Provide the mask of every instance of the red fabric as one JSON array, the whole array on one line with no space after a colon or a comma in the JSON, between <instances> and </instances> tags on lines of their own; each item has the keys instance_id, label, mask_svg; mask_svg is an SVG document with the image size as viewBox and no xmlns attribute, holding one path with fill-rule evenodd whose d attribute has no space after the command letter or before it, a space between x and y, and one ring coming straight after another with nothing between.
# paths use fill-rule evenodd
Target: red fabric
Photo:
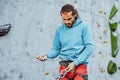
<instances>
[{"instance_id":1,"label":"red fabric","mask_svg":"<svg viewBox=\"0 0 120 80\"><path fill-rule=\"evenodd\" d=\"M85 80L79 75L82 74L87 74L87 68L85 64L80 64L82 65L77 66L74 72L68 72L65 77L60 79L61 80L68 80L68 76L70 78L74 78L74 80ZM60 66L59 71L60 74L63 74L64 70L65 72L66 67L64 66Z\"/></svg>"}]
</instances>

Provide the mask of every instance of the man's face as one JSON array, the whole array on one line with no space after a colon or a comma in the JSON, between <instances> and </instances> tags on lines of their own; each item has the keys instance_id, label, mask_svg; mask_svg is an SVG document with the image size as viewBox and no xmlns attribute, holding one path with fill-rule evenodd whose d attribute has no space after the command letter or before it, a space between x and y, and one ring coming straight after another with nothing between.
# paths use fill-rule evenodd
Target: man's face
<instances>
[{"instance_id":1,"label":"man's face","mask_svg":"<svg viewBox=\"0 0 120 80\"><path fill-rule=\"evenodd\" d=\"M72 11L68 12L61 13L62 18L65 25L70 28L74 23L75 21L75 16L72 15Z\"/></svg>"}]
</instances>

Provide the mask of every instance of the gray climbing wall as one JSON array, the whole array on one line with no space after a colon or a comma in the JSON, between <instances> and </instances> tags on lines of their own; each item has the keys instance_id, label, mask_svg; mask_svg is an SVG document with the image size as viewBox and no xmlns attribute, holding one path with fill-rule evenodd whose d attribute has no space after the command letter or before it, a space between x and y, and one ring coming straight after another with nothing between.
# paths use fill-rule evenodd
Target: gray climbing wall
<instances>
[{"instance_id":1,"label":"gray climbing wall","mask_svg":"<svg viewBox=\"0 0 120 80\"><path fill-rule=\"evenodd\" d=\"M59 65L58 63L59 59L58 58L44 62L40 62L34 58L37 56L43 53L48 53L52 47L52 43L54 35L56 29L62 22L59 11L64 4L69 3L74 5L78 11L81 18L87 23L91 26L93 32L94 38L95 48L94 52L89 59L88 70L89 76L89 80L120 80L119 78L120 70L118 70L115 74L111 75L107 73L107 67L109 60L113 60L120 68L120 51L118 54L116 58L111 57L110 31L108 23L108 19L110 11L112 7L115 2L115 0L0 0L0 25L8 24L8 23L12 24L12 26L11 30L8 35L1 37L0 38L0 80L49 80L56 80L58 76L58 69ZM120 9L116 14L113 19L118 21L120 18ZM119 38L118 43L120 46L120 29L118 24L118 30L117 28ZM120 1L118 1L118 7L120 7Z\"/></svg>"}]
</instances>

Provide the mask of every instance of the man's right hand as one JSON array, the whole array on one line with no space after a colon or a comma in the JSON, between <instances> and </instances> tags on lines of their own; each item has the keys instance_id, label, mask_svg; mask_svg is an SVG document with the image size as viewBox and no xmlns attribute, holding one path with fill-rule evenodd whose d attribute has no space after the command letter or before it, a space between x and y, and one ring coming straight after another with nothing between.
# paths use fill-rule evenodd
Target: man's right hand
<instances>
[{"instance_id":1,"label":"man's right hand","mask_svg":"<svg viewBox=\"0 0 120 80\"><path fill-rule=\"evenodd\" d=\"M44 61L48 58L46 54L42 54L38 56L35 58L41 61Z\"/></svg>"}]
</instances>

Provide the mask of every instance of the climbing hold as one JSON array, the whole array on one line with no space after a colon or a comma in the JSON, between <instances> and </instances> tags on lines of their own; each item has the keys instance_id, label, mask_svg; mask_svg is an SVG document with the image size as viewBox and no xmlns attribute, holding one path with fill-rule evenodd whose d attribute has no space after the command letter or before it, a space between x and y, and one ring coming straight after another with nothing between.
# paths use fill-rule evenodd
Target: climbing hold
<instances>
[{"instance_id":1,"label":"climbing hold","mask_svg":"<svg viewBox=\"0 0 120 80\"><path fill-rule=\"evenodd\" d=\"M106 12L103 13L106 14Z\"/></svg>"},{"instance_id":2,"label":"climbing hold","mask_svg":"<svg viewBox=\"0 0 120 80\"><path fill-rule=\"evenodd\" d=\"M112 55L112 53L109 53L109 55Z\"/></svg>"},{"instance_id":3,"label":"climbing hold","mask_svg":"<svg viewBox=\"0 0 120 80\"><path fill-rule=\"evenodd\" d=\"M110 20L109 21L109 25L110 29L112 32L116 31L118 23L116 21Z\"/></svg>"},{"instance_id":4,"label":"climbing hold","mask_svg":"<svg viewBox=\"0 0 120 80\"><path fill-rule=\"evenodd\" d=\"M120 20L118 20L119 25L120 24Z\"/></svg>"},{"instance_id":5,"label":"climbing hold","mask_svg":"<svg viewBox=\"0 0 120 80\"><path fill-rule=\"evenodd\" d=\"M115 32L117 28L118 23L115 21L109 20L110 31L111 41L111 45L112 53L112 57L116 57L116 55L118 54L119 48L118 50L118 45L117 42L118 44L117 40L118 36L117 38L117 33Z\"/></svg>"},{"instance_id":6,"label":"climbing hold","mask_svg":"<svg viewBox=\"0 0 120 80\"><path fill-rule=\"evenodd\" d=\"M120 67L117 68L120 70Z\"/></svg>"},{"instance_id":7,"label":"climbing hold","mask_svg":"<svg viewBox=\"0 0 120 80\"><path fill-rule=\"evenodd\" d=\"M102 73L106 72L104 68L103 67L99 65L99 67L98 67L101 73Z\"/></svg>"},{"instance_id":8,"label":"climbing hold","mask_svg":"<svg viewBox=\"0 0 120 80\"><path fill-rule=\"evenodd\" d=\"M103 31L105 34L107 31L107 29L105 27Z\"/></svg>"},{"instance_id":9,"label":"climbing hold","mask_svg":"<svg viewBox=\"0 0 120 80\"><path fill-rule=\"evenodd\" d=\"M76 5L77 2L78 1L74 1Z\"/></svg>"},{"instance_id":10,"label":"climbing hold","mask_svg":"<svg viewBox=\"0 0 120 80\"><path fill-rule=\"evenodd\" d=\"M99 9L99 13L102 14L103 12L103 10L101 9Z\"/></svg>"},{"instance_id":11,"label":"climbing hold","mask_svg":"<svg viewBox=\"0 0 120 80\"><path fill-rule=\"evenodd\" d=\"M9 32L11 28L11 24L4 24L6 25L1 25L0 28L0 36L4 36L5 35Z\"/></svg>"},{"instance_id":12,"label":"climbing hold","mask_svg":"<svg viewBox=\"0 0 120 80\"><path fill-rule=\"evenodd\" d=\"M99 51L99 55L100 54L103 52Z\"/></svg>"},{"instance_id":13,"label":"climbing hold","mask_svg":"<svg viewBox=\"0 0 120 80\"><path fill-rule=\"evenodd\" d=\"M116 4L114 4L110 13L109 18L110 19L115 15L118 10L117 3L117 2L116 0Z\"/></svg>"},{"instance_id":14,"label":"climbing hold","mask_svg":"<svg viewBox=\"0 0 120 80\"><path fill-rule=\"evenodd\" d=\"M108 43L108 40L103 40L103 43Z\"/></svg>"},{"instance_id":15,"label":"climbing hold","mask_svg":"<svg viewBox=\"0 0 120 80\"><path fill-rule=\"evenodd\" d=\"M102 39L102 36L100 36L99 39Z\"/></svg>"},{"instance_id":16,"label":"climbing hold","mask_svg":"<svg viewBox=\"0 0 120 80\"><path fill-rule=\"evenodd\" d=\"M112 53L112 57L116 57L116 55L117 55L119 50L118 47L117 40L117 36L114 36L112 32L111 33L111 45Z\"/></svg>"},{"instance_id":17,"label":"climbing hold","mask_svg":"<svg viewBox=\"0 0 120 80\"><path fill-rule=\"evenodd\" d=\"M102 68L101 71L101 73L105 73L106 72L105 69Z\"/></svg>"},{"instance_id":18,"label":"climbing hold","mask_svg":"<svg viewBox=\"0 0 120 80\"><path fill-rule=\"evenodd\" d=\"M107 67L107 71L109 74L113 74L113 73L117 72L117 66L115 62L114 64L114 62L110 60Z\"/></svg>"},{"instance_id":19,"label":"climbing hold","mask_svg":"<svg viewBox=\"0 0 120 80\"><path fill-rule=\"evenodd\" d=\"M114 35L116 34L114 34L111 32L110 31L111 35L111 42L112 52L114 52L117 47L117 36Z\"/></svg>"},{"instance_id":20,"label":"climbing hold","mask_svg":"<svg viewBox=\"0 0 120 80\"><path fill-rule=\"evenodd\" d=\"M45 75L48 75L50 73L47 71L46 70Z\"/></svg>"},{"instance_id":21,"label":"climbing hold","mask_svg":"<svg viewBox=\"0 0 120 80\"><path fill-rule=\"evenodd\" d=\"M97 23L97 27L100 27L101 26L97 21L96 25Z\"/></svg>"}]
</instances>

